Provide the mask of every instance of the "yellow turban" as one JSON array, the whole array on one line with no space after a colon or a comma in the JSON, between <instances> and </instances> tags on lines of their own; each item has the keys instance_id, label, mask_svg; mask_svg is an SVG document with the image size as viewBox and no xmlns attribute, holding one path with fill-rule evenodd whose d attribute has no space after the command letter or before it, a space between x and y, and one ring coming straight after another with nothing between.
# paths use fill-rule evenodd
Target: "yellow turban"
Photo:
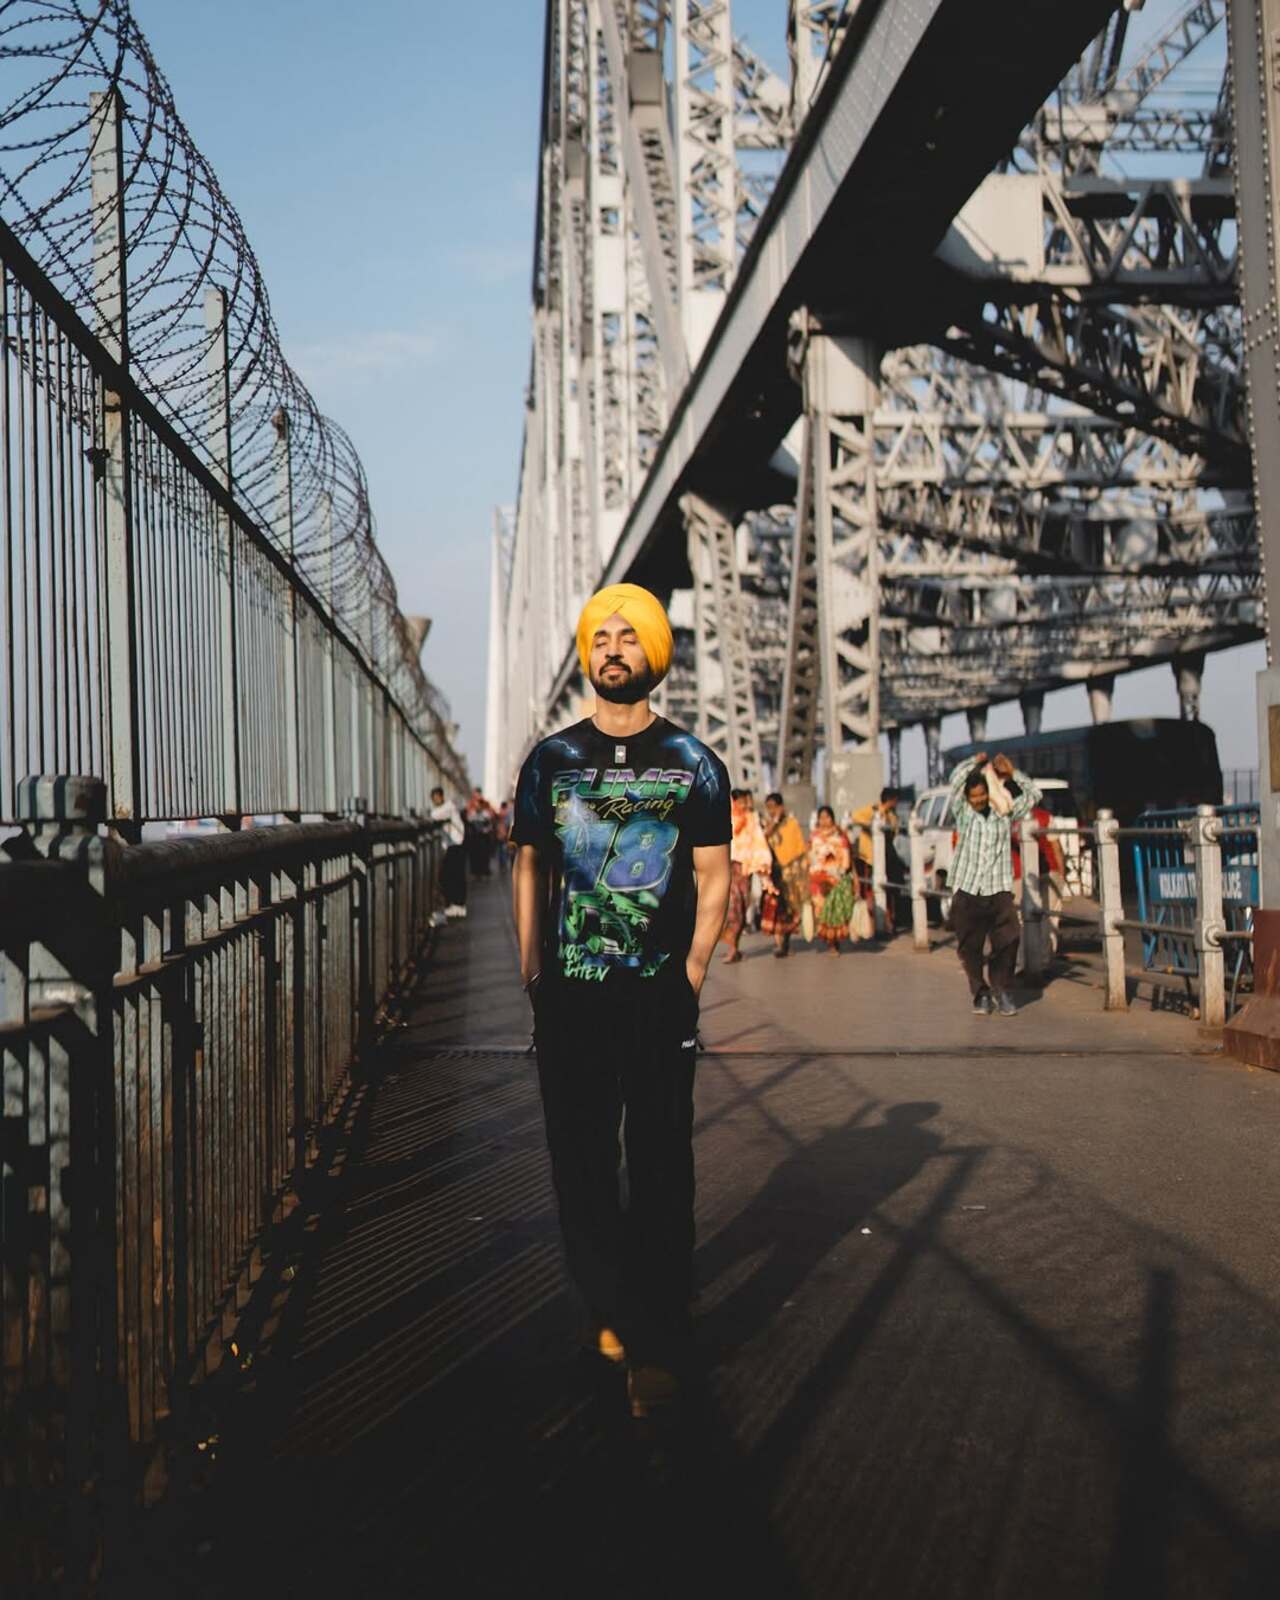
<instances>
[{"instance_id":1,"label":"yellow turban","mask_svg":"<svg viewBox=\"0 0 1280 1600\"><path fill-rule=\"evenodd\" d=\"M596 632L613 615L620 614L633 628L656 681L660 681L669 670L673 653L673 636L666 612L659 600L643 587L621 582L602 589L587 602L579 619L576 638L578 653L584 674L589 674L589 660L592 641Z\"/></svg>"}]
</instances>

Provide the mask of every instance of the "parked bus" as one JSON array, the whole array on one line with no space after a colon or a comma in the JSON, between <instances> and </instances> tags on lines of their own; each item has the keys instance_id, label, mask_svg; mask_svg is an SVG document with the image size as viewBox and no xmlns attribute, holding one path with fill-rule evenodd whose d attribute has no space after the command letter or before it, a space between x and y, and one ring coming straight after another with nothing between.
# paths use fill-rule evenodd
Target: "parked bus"
<instances>
[{"instance_id":1,"label":"parked bus","mask_svg":"<svg viewBox=\"0 0 1280 1600\"><path fill-rule=\"evenodd\" d=\"M1002 751L1029 776L1064 778L1075 798L1080 823L1090 826L1099 808L1110 808L1123 825L1130 825L1141 811L1222 803L1223 785L1214 732L1202 722L1149 718L1127 720L961 745L946 752L947 769L980 750Z\"/></svg>"}]
</instances>

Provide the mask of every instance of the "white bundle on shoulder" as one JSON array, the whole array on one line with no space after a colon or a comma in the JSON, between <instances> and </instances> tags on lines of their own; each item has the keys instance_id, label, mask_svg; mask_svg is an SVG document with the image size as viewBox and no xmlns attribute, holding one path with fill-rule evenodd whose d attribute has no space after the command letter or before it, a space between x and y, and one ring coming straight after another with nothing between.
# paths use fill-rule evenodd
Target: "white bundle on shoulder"
<instances>
[{"instance_id":1,"label":"white bundle on shoulder","mask_svg":"<svg viewBox=\"0 0 1280 1600\"><path fill-rule=\"evenodd\" d=\"M982 770L987 783L991 807L995 815L1008 816L1012 808L1013 800L992 763L988 762Z\"/></svg>"}]
</instances>

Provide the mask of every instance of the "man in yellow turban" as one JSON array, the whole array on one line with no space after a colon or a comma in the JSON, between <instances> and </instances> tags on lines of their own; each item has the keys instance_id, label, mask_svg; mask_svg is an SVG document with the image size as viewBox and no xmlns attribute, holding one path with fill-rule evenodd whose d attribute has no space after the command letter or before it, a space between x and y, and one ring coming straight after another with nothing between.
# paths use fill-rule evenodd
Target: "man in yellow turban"
<instances>
[{"instance_id":1,"label":"man in yellow turban","mask_svg":"<svg viewBox=\"0 0 1280 1600\"><path fill-rule=\"evenodd\" d=\"M622 583L606 587L588 601L580 616L576 636L577 650L584 674L590 679L598 697L616 704L634 704L647 697L668 672L673 654L673 635L665 609L652 593L637 585ZM625 640L630 637L643 655L645 670L632 670L620 654L605 654L600 675L593 674L591 662L593 645L608 638L612 622L614 634Z\"/></svg>"},{"instance_id":2,"label":"man in yellow turban","mask_svg":"<svg viewBox=\"0 0 1280 1600\"><path fill-rule=\"evenodd\" d=\"M673 638L666 612L657 597L634 584L601 589L584 607L575 636L582 668L596 694L593 715L537 744L521 770L510 837L517 847L512 880L523 983L532 1003L540 1085L568 1269L589 1314L591 1347L605 1360L628 1363L628 1394L633 1414L642 1418L675 1401L691 1352L693 1213L692 1099L700 990L723 925L729 892L731 820L728 773L714 751L652 710L648 697L672 665ZM619 1138L625 1112L629 1204L624 1213L619 1186Z\"/></svg>"}]
</instances>

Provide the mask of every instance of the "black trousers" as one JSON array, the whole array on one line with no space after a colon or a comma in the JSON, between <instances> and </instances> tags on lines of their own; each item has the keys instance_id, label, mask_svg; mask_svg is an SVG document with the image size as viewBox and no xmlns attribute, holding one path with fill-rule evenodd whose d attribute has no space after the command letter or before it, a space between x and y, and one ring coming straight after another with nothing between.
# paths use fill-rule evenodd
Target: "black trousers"
<instances>
[{"instance_id":1,"label":"black trousers","mask_svg":"<svg viewBox=\"0 0 1280 1600\"><path fill-rule=\"evenodd\" d=\"M633 1363L678 1366L688 1354L691 1332L694 1173L692 1139L697 1001L681 969L649 980L612 977L604 985L544 977L535 990L535 1041L547 1139L568 1271L594 1324L618 1331ZM625 1204L620 1176L620 1129L626 1153Z\"/></svg>"},{"instance_id":2,"label":"black trousers","mask_svg":"<svg viewBox=\"0 0 1280 1600\"><path fill-rule=\"evenodd\" d=\"M441 888L447 905L465 906L467 895L467 857L464 845L449 845L445 851L440 868Z\"/></svg>"},{"instance_id":3,"label":"black trousers","mask_svg":"<svg viewBox=\"0 0 1280 1600\"><path fill-rule=\"evenodd\" d=\"M974 997L988 988L997 992L1008 992L1013 981L1021 928L1012 893L1004 892L989 896L980 896L957 890L952 900L951 921L957 936L958 952ZM989 982L984 977L984 948L990 942L990 954L988 962Z\"/></svg>"}]
</instances>

